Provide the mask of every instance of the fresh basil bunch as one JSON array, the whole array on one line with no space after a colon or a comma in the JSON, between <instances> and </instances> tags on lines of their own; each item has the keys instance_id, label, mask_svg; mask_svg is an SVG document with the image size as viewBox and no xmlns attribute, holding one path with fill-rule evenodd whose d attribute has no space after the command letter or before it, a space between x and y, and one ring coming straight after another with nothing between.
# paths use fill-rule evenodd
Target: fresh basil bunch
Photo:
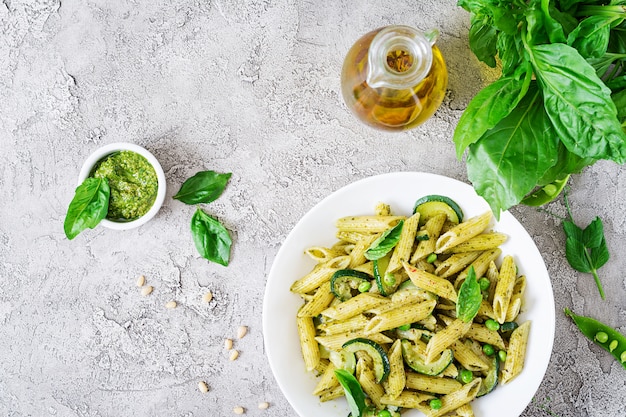
<instances>
[{"instance_id":1,"label":"fresh basil bunch","mask_svg":"<svg viewBox=\"0 0 626 417\"><path fill-rule=\"evenodd\" d=\"M541 205L556 197L570 174L577 172L603 158L622 164L626 161L626 31L626 0L613 0L605 6L593 0L459 0L457 4L472 13L469 37L470 48L478 59L495 68L497 56L502 66L501 78L485 88L474 97L461 117L454 134L457 157L461 158L465 151L468 176L478 194L488 202L496 217L503 211L521 202Z\"/></svg>"},{"instance_id":2,"label":"fresh basil bunch","mask_svg":"<svg viewBox=\"0 0 626 417\"><path fill-rule=\"evenodd\" d=\"M76 237L79 233L88 228L94 229L107 215L110 195L110 188L108 182L105 178L87 178L76 188L74 197L70 203L64 222L64 231L67 238L71 240Z\"/></svg>"},{"instance_id":3,"label":"fresh basil bunch","mask_svg":"<svg viewBox=\"0 0 626 417\"><path fill-rule=\"evenodd\" d=\"M232 240L228 231L219 221L205 213L201 208L197 209L191 220L191 231L196 248L202 257L212 262L227 266L229 262ZM232 173L221 174L213 171L201 171L188 179L183 183L179 191L173 198L190 205L202 203L209 203L217 199L223 192Z\"/></svg>"}]
</instances>

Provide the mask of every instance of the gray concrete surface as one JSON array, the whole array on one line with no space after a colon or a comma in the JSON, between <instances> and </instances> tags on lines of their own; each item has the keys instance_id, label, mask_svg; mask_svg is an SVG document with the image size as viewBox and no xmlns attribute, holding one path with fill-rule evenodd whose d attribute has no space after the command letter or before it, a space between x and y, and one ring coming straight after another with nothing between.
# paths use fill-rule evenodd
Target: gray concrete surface
<instances>
[{"instance_id":1,"label":"gray concrete surface","mask_svg":"<svg viewBox=\"0 0 626 417\"><path fill-rule=\"evenodd\" d=\"M356 179L392 171L427 171L467 181L464 163L455 159L450 136L469 99L498 73L479 64L467 48L468 15L451 0L330 1L208 0L4 0L0 2L0 340L0 416L229 416L236 405L245 407L249 416L291 416L295 414L278 389L265 358L261 325L261 305L266 277L280 244L300 217L324 196ZM522 206L511 211L525 225L544 255L553 282L557 312L557 335L547 376L523 417L626 416L626 370L603 351L587 342L561 313L564 306L601 319L626 333L625 243L626 224L623 167L600 162L572 180L571 202L578 221L586 224L597 215L603 217L612 260L600 271L608 299L601 303L591 277L573 271L566 262L560 221L546 213ZM440 46L450 68L448 97L434 118L408 133L384 134L361 125L342 104L338 77L345 51L362 33L394 22L441 30ZM119 232L98 228L68 242L61 227L82 162L95 148L118 140L144 145L160 159L168 177L168 197L157 217L137 230ZM193 209L170 198L186 178L202 168L234 173L224 196L206 208L234 233L233 262L226 268L199 259L187 230ZM235 342L241 358L231 363L223 346L223 338L234 337L239 324L249 326L249 335ZM148 297L142 297L134 281L142 273L156 290ZM563 216L564 206L560 200L547 208ZM204 395L196 389L199 380L207 381L210 391ZM206 289L215 295L208 305L200 300ZM180 307L167 311L163 305L174 298ZM256 409L263 400L271 404L267 412Z\"/></svg>"}]
</instances>

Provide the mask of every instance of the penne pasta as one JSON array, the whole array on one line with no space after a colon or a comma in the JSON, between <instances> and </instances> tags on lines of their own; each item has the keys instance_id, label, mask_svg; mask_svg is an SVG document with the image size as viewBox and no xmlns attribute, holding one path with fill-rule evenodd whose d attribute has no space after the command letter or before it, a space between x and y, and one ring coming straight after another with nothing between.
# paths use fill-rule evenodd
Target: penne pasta
<instances>
[{"instance_id":1,"label":"penne pasta","mask_svg":"<svg viewBox=\"0 0 626 417\"><path fill-rule=\"evenodd\" d=\"M336 222L336 226L339 231L348 231L362 233L380 233L396 225L401 220L407 219L403 216L378 216L375 215L371 216L352 216L340 218Z\"/></svg>"},{"instance_id":2,"label":"penne pasta","mask_svg":"<svg viewBox=\"0 0 626 417\"><path fill-rule=\"evenodd\" d=\"M505 256L501 265L493 301L493 310L497 321L501 324L505 322L509 304L514 289L516 278L515 279L516 267L513 258L510 256Z\"/></svg>"},{"instance_id":3,"label":"penne pasta","mask_svg":"<svg viewBox=\"0 0 626 417\"><path fill-rule=\"evenodd\" d=\"M413 323L422 320L431 314L437 302L434 300L430 300L414 304L397 308L375 316L367 323L364 329L366 334L383 332L403 325Z\"/></svg>"},{"instance_id":4,"label":"penne pasta","mask_svg":"<svg viewBox=\"0 0 626 417\"><path fill-rule=\"evenodd\" d=\"M418 212L407 219L404 223L399 241L395 247L387 268L387 272L394 272L402 268L402 261L409 261L414 243L420 216Z\"/></svg>"},{"instance_id":5,"label":"penne pasta","mask_svg":"<svg viewBox=\"0 0 626 417\"><path fill-rule=\"evenodd\" d=\"M508 237L506 234L495 232L488 232L486 233L482 233L458 245L452 247L443 253L447 254L480 251L485 251L495 249L507 241Z\"/></svg>"},{"instance_id":6,"label":"penne pasta","mask_svg":"<svg viewBox=\"0 0 626 417\"><path fill-rule=\"evenodd\" d=\"M406 383L406 379L400 339L396 339L389 350L388 355L390 367L389 375L383 386L384 386L387 398L394 400L401 394L405 387Z\"/></svg>"},{"instance_id":7,"label":"penne pasta","mask_svg":"<svg viewBox=\"0 0 626 417\"><path fill-rule=\"evenodd\" d=\"M427 416L470 417L474 415L470 403L487 384L493 388L497 360L483 351L485 345L507 352L506 361L500 368L502 382L509 382L522 372L530 324L525 322L508 337L485 321L491 318L500 322L518 320L526 284L525 276L518 277L512 256L504 256L499 269L496 263L502 254L499 245L506 241L506 235L486 230L491 220L490 212L457 223L450 222L440 206L433 205L422 215L428 220L421 226L419 212L407 217L393 214L389 204L378 203L372 215L347 216L336 221L338 242L331 246L311 246L304 251L315 263L310 272L294 282L290 290L305 301L297 313L296 322L305 369L318 374L319 378L312 392L323 402L344 396L344 390L335 373L337 369L351 370L366 396L367 403L374 408L395 412L398 407L417 409ZM489 281L488 289L481 280L482 299L476 317L457 318L457 309L463 309L457 290L466 278L470 267L474 268L477 278L486 277ZM377 238L404 220L402 231L382 240ZM475 378L469 383L459 383L459 376L465 376L466 371L472 372ZM436 411L429 403L434 398L442 403ZM479 300L476 295L471 301L475 307ZM345 271L333 276L338 271L348 269L359 272Z\"/></svg>"},{"instance_id":8,"label":"penne pasta","mask_svg":"<svg viewBox=\"0 0 626 417\"><path fill-rule=\"evenodd\" d=\"M331 304L335 297L330 288L330 282L326 282L319 287L311 299L303 306L299 309L298 314L299 317L314 317L318 315Z\"/></svg>"},{"instance_id":9,"label":"penne pasta","mask_svg":"<svg viewBox=\"0 0 626 417\"><path fill-rule=\"evenodd\" d=\"M319 347L315 339L315 330L312 317L298 317L296 321L300 340L302 354L307 372L308 371L312 371L317 367L320 360L320 352Z\"/></svg>"},{"instance_id":10,"label":"penne pasta","mask_svg":"<svg viewBox=\"0 0 626 417\"><path fill-rule=\"evenodd\" d=\"M429 341L426 348L426 362L431 362L447 348L457 340L465 335L471 326L472 322L465 322L459 319L455 319L452 323L433 335Z\"/></svg>"},{"instance_id":11,"label":"penne pasta","mask_svg":"<svg viewBox=\"0 0 626 417\"><path fill-rule=\"evenodd\" d=\"M456 302L457 298L456 292L452 284L448 280L418 269L404 262L403 265L411 280L417 287L435 294L439 296Z\"/></svg>"},{"instance_id":12,"label":"penne pasta","mask_svg":"<svg viewBox=\"0 0 626 417\"><path fill-rule=\"evenodd\" d=\"M512 380L521 373L523 368L526 350L529 334L531 321L525 322L512 332L509 342L509 348L507 352L506 360L503 367L502 374L502 383L505 384Z\"/></svg>"},{"instance_id":13,"label":"penne pasta","mask_svg":"<svg viewBox=\"0 0 626 417\"><path fill-rule=\"evenodd\" d=\"M435 251L436 242L440 235L442 228L447 217L444 213L433 216L429 219L424 226L424 231L425 229L427 239L419 241L415 250L410 260L410 264L415 264Z\"/></svg>"},{"instance_id":14,"label":"penne pasta","mask_svg":"<svg viewBox=\"0 0 626 417\"><path fill-rule=\"evenodd\" d=\"M436 243L435 253L442 253L449 250L453 247L465 242L483 232L490 223L492 215L490 211L458 224L440 236Z\"/></svg>"}]
</instances>

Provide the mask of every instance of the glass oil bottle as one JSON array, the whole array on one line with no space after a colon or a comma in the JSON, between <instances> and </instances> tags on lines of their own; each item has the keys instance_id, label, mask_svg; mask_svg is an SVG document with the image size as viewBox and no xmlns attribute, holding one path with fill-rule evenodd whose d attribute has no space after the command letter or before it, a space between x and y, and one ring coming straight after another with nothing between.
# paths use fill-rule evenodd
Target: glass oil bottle
<instances>
[{"instance_id":1,"label":"glass oil bottle","mask_svg":"<svg viewBox=\"0 0 626 417\"><path fill-rule=\"evenodd\" d=\"M378 29L368 33L358 40L350 49L344 61L341 78L342 94L347 105L357 117L367 124L378 129L395 131L410 129L419 125L433 115L442 102L447 88L448 74L442 54L435 44L439 34L436 29L423 33L409 26L394 25Z\"/></svg>"}]
</instances>

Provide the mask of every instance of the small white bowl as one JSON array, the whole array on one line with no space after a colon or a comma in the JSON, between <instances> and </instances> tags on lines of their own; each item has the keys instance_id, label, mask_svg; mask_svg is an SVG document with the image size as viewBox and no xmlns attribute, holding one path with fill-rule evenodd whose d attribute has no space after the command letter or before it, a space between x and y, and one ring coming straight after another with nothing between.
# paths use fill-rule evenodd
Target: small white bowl
<instances>
[{"instance_id":1,"label":"small white bowl","mask_svg":"<svg viewBox=\"0 0 626 417\"><path fill-rule=\"evenodd\" d=\"M115 152L125 150L134 152L144 157L153 167L156 173L158 182L158 186L157 195L153 204L147 213L135 220L124 222L118 222L106 219L104 219L99 223L106 228L118 230L126 230L138 227L146 223L156 215L164 201L166 193L166 181L164 172L159 162L149 151L142 147L134 144L121 142L109 144L98 149L90 155L84 163L79 174L78 184L80 185L89 175L96 164L107 156Z\"/></svg>"}]
</instances>

